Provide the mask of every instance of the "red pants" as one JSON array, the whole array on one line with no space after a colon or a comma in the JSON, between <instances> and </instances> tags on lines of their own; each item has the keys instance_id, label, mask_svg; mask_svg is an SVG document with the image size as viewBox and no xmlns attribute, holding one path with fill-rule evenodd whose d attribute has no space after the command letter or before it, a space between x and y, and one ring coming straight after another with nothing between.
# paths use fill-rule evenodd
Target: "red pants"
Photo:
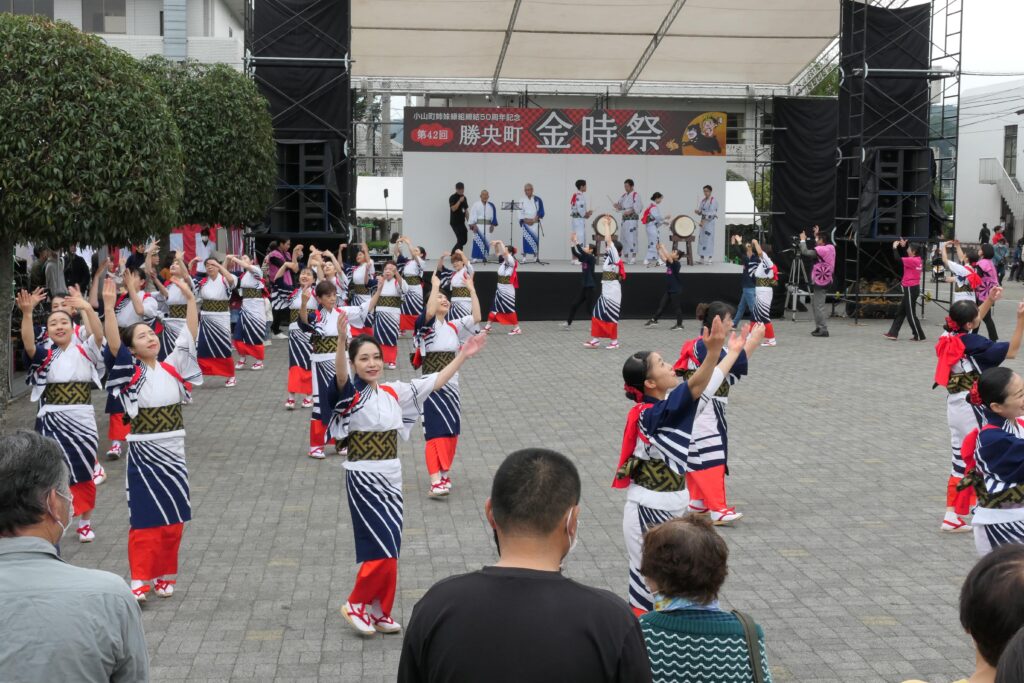
<instances>
[{"instance_id":1,"label":"red pants","mask_svg":"<svg viewBox=\"0 0 1024 683\"><path fill-rule=\"evenodd\" d=\"M355 585L348 599L349 604L371 604L375 601L379 601L381 609L384 615L390 615L393 605L396 592L397 580L397 559L392 558L364 561L360 566L356 579Z\"/></svg>"},{"instance_id":2,"label":"red pants","mask_svg":"<svg viewBox=\"0 0 1024 683\"><path fill-rule=\"evenodd\" d=\"M234 340L234 346L236 351L240 357L249 356L261 361L264 360L265 352L265 348L263 344L256 345L252 344L247 344L238 340Z\"/></svg>"},{"instance_id":3,"label":"red pants","mask_svg":"<svg viewBox=\"0 0 1024 683\"><path fill-rule=\"evenodd\" d=\"M203 376L212 376L235 377L234 362L232 358L204 358L200 357L198 360Z\"/></svg>"},{"instance_id":4,"label":"red pants","mask_svg":"<svg viewBox=\"0 0 1024 683\"><path fill-rule=\"evenodd\" d=\"M312 386L312 371L297 366L293 366L289 368L287 388L288 393L299 393L307 395L311 395L313 391Z\"/></svg>"},{"instance_id":5,"label":"red pants","mask_svg":"<svg viewBox=\"0 0 1024 683\"><path fill-rule=\"evenodd\" d=\"M775 335L773 325L771 322L765 324L765 332L764 339L774 339Z\"/></svg>"},{"instance_id":6,"label":"red pants","mask_svg":"<svg viewBox=\"0 0 1024 683\"><path fill-rule=\"evenodd\" d=\"M112 441L124 441L130 432L130 426L124 422L124 413L109 414L108 427L108 438Z\"/></svg>"},{"instance_id":7,"label":"red pants","mask_svg":"<svg viewBox=\"0 0 1024 683\"><path fill-rule=\"evenodd\" d=\"M725 486L725 465L720 465L708 469L685 473L686 485L691 500L702 500L706 509L718 511L727 509Z\"/></svg>"},{"instance_id":8,"label":"red pants","mask_svg":"<svg viewBox=\"0 0 1024 683\"><path fill-rule=\"evenodd\" d=\"M490 312L488 315L488 322L491 323L497 322L499 324L503 325L518 326L518 316L516 312L510 313L500 313Z\"/></svg>"},{"instance_id":9,"label":"red pants","mask_svg":"<svg viewBox=\"0 0 1024 683\"><path fill-rule=\"evenodd\" d=\"M446 472L451 469L457 446L458 436L452 436L448 437L440 437L426 440L425 457L428 473L432 475L442 471Z\"/></svg>"},{"instance_id":10,"label":"red pants","mask_svg":"<svg viewBox=\"0 0 1024 683\"><path fill-rule=\"evenodd\" d=\"M951 475L948 480L946 502L947 507L953 507L956 514L961 516L969 514L971 508L976 502L976 494L973 488L969 487L959 491L956 488L962 479Z\"/></svg>"},{"instance_id":11,"label":"red pants","mask_svg":"<svg viewBox=\"0 0 1024 683\"><path fill-rule=\"evenodd\" d=\"M176 574L178 569L178 555L184 524L179 523L170 525L140 529L129 529L128 551L131 579L144 581Z\"/></svg>"},{"instance_id":12,"label":"red pants","mask_svg":"<svg viewBox=\"0 0 1024 683\"><path fill-rule=\"evenodd\" d=\"M323 447L329 444L333 444L336 440L327 437L326 426L318 419L313 419L310 423L309 443L311 449L315 447Z\"/></svg>"},{"instance_id":13,"label":"red pants","mask_svg":"<svg viewBox=\"0 0 1024 683\"><path fill-rule=\"evenodd\" d=\"M398 350L398 346L391 346L381 345L382 360L386 363L394 364L397 362Z\"/></svg>"},{"instance_id":14,"label":"red pants","mask_svg":"<svg viewBox=\"0 0 1024 683\"><path fill-rule=\"evenodd\" d=\"M96 486L93 480L77 483L70 486L70 492L73 497L73 516L78 516L91 511L95 508L96 492Z\"/></svg>"},{"instance_id":15,"label":"red pants","mask_svg":"<svg viewBox=\"0 0 1024 683\"><path fill-rule=\"evenodd\" d=\"M591 336L595 338L606 338L614 340L618 338L617 330L618 324L599 320L592 317L591 326Z\"/></svg>"}]
</instances>

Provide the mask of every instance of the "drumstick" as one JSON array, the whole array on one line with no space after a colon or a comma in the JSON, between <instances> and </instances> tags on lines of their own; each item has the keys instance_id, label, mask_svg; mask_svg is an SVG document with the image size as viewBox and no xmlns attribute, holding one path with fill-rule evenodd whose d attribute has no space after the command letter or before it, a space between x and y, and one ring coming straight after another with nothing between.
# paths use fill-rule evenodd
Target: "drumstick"
<instances>
[{"instance_id":1,"label":"drumstick","mask_svg":"<svg viewBox=\"0 0 1024 683\"><path fill-rule=\"evenodd\" d=\"M615 207L615 202L610 196L606 194L606 197L611 204L614 209Z\"/></svg>"}]
</instances>

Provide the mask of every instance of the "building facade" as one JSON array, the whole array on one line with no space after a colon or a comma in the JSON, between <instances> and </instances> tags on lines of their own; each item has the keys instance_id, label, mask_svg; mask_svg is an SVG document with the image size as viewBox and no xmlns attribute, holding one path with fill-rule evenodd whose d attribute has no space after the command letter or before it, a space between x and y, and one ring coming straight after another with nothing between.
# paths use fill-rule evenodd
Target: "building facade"
<instances>
[{"instance_id":1,"label":"building facade","mask_svg":"<svg viewBox=\"0 0 1024 683\"><path fill-rule=\"evenodd\" d=\"M244 44L244 0L0 0L0 10L20 14L37 14L57 20L67 21L84 32L97 34L112 46L122 49L138 59L157 53L173 60L191 59L206 63L225 63L241 70Z\"/></svg>"},{"instance_id":2,"label":"building facade","mask_svg":"<svg viewBox=\"0 0 1024 683\"><path fill-rule=\"evenodd\" d=\"M983 222L991 228L1004 221L1016 238L1023 237L1021 227L1024 222L1024 194L1018 176L1024 173L1024 148L1020 139L1024 131L1024 80L1018 80L966 91L961 97L957 158L956 237L964 241L976 241Z\"/></svg>"}]
</instances>

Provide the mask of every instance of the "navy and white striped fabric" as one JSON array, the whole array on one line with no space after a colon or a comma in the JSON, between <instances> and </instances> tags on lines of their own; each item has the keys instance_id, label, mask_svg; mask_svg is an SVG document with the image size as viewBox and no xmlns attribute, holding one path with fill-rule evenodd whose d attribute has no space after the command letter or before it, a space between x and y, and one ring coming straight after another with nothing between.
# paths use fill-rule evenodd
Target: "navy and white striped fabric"
<instances>
[{"instance_id":1,"label":"navy and white striped fabric","mask_svg":"<svg viewBox=\"0 0 1024 683\"><path fill-rule=\"evenodd\" d=\"M647 586L640 571L642 552L642 538L647 529L679 516L684 510L660 510L628 502L624 512L624 534L627 541L627 547L629 571L628 590L628 599L630 606L647 611L654 610L653 596Z\"/></svg>"},{"instance_id":2,"label":"navy and white striped fabric","mask_svg":"<svg viewBox=\"0 0 1024 683\"><path fill-rule=\"evenodd\" d=\"M771 306L773 295L773 287L756 286L755 291L754 322L767 324L771 323ZM762 254L759 262L754 271L755 278L762 279L768 279L774 277L773 262L767 254Z\"/></svg>"},{"instance_id":3,"label":"navy and white striped fabric","mask_svg":"<svg viewBox=\"0 0 1024 683\"><path fill-rule=\"evenodd\" d=\"M149 528L186 522L191 519L191 511L187 467L186 469L183 435L149 440L128 440L127 445L126 486L131 527L136 529Z\"/></svg>"},{"instance_id":4,"label":"navy and white striped fabric","mask_svg":"<svg viewBox=\"0 0 1024 683\"><path fill-rule=\"evenodd\" d=\"M509 289L504 289L500 284L496 290L491 311L492 313L501 314L507 314L516 313L516 302L514 288L510 293Z\"/></svg>"},{"instance_id":5,"label":"navy and white striped fabric","mask_svg":"<svg viewBox=\"0 0 1024 683\"><path fill-rule=\"evenodd\" d=\"M1014 521L1010 522L989 524L978 524L975 528L980 529L988 543L988 549L978 548L984 553L1002 545L1014 543L1020 544L1024 544L1024 521Z\"/></svg>"},{"instance_id":6,"label":"navy and white striped fabric","mask_svg":"<svg viewBox=\"0 0 1024 683\"><path fill-rule=\"evenodd\" d=\"M424 405L423 421L426 440L452 436L459 436L461 432L461 400L458 384L450 381L447 385L431 393L427 398Z\"/></svg>"},{"instance_id":7,"label":"navy and white striped fabric","mask_svg":"<svg viewBox=\"0 0 1024 683\"><path fill-rule=\"evenodd\" d=\"M606 322L617 323L620 318L620 305L619 301L601 296L597 301L592 316L595 319Z\"/></svg>"},{"instance_id":8,"label":"navy and white striped fabric","mask_svg":"<svg viewBox=\"0 0 1024 683\"><path fill-rule=\"evenodd\" d=\"M305 370L311 370L311 334L297 327L289 327L289 367L298 367Z\"/></svg>"},{"instance_id":9,"label":"navy and white striped fabric","mask_svg":"<svg viewBox=\"0 0 1024 683\"><path fill-rule=\"evenodd\" d=\"M400 474L397 479L384 472L377 472L348 469L346 473L346 491L352 522L356 551L356 563L379 559L398 558L401 548L403 517L403 500Z\"/></svg>"},{"instance_id":10,"label":"navy and white striped fabric","mask_svg":"<svg viewBox=\"0 0 1024 683\"><path fill-rule=\"evenodd\" d=\"M70 485L92 480L98 446L98 430L92 406L69 406L64 410L45 412L36 422L37 431L42 435L54 439L59 444L70 473Z\"/></svg>"},{"instance_id":11,"label":"navy and white striped fabric","mask_svg":"<svg viewBox=\"0 0 1024 683\"><path fill-rule=\"evenodd\" d=\"M203 312L200 321L200 326L197 344L199 358L231 358L233 349L232 338L228 314Z\"/></svg>"},{"instance_id":12,"label":"navy and white striped fabric","mask_svg":"<svg viewBox=\"0 0 1024 683\"><path fill-rule=\"evenodd\" d=\"M239 322L234 331L233 338L245 344L254 346L263 345L266 332L266 321L265 306L262 299L247 300L258 302L259 308L257 312L256 307L243 305L240 310Z\"/></svg>"}]
</instances>

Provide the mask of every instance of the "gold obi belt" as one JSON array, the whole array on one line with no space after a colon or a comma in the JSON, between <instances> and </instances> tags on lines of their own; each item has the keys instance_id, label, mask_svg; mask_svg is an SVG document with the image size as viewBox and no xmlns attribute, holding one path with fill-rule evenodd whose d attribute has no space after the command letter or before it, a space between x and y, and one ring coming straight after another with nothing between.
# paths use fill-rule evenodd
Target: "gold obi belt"
<instances>
[{"instance_id":1,"label":"gold obi belt","mask_svg":"<svg viewBox=\"0 0 1024 683\"><path fill-rule=\"evenodd\" d=\"M441 370L454 360L456 352L438 351L440 352L430 352L424 355L422 363L422 370L423 374L429 374L437 372Z\"/></svg>"},{"instance_id":2,"label":"gold obi belt","mask_svg":"<svg viewBox=\"0 0 1024 683\"><path fill-rule=\"evenodd\" d=\"M184 425L181 407L180 403L153 408L140 408L137 415L130 420L132 434L151 434L176 431L184 429Z\"/></svg>"},{"instance_id":3,"label":"gold obi belt","mask_svg":"<svg viewBox=\"0 0 1024 683\"><path fill-rule=\"evenodd\" d=\"M311 340L312 352L316 354L332 354L337 352L338 346L338 336L328 336L314 335Z\"/></svg>"},{"instance_id":4,"label":"gold obi belt","mask_svg":"<svg viewBox=\"0 0 1024 683\"><path fill-rule=\"evenodd\" d=\"M422 284L422 278L419 276L403 276L404 281L411 286L418 286Z\"/></svg>"},{"instance_id":5,"label":"gold obi belt","mask_svg":"<svg viewBox=\"0 0 1024 683\"><path fill-rule=\"evenodd\" d=\"M504 284L508 285L511 284L511 277L509 276L498 276L497 281L498 284Z\"/></svg>"},{"instance_id":6,"label":"gold obi belt","mask_svg":"<svg viewBox=\"0 0 1024 683\"><path fill-rule=\"evenodd\" d=\"M731 385L727 381L723 381L722 383L716 391L714 395L716 397L728 397L730 392ZM676 375L688 380L692 377L696 370L676 370Z\"/></svg>"},{"instance_id":7,"label":"gold obi belt","mask_svg":"<svg viewBox=\"0 0 1024 683\"><path fill-rule=\"evenodd\" d=\"M602 281L607 281L618 280L620 276L618 272L602 271Z\"/></svg>"},{"instance_id":8,"label":"gold obi belt","mask_svg":"<svg viewBox=\"0 0 1024 683\"><path fill-rule=\"evenodd\" d=\"M756 287L762 287L773 288L775 285L775 281L771 278L756 278L755 283Z\"/></svg>"},{"instance_id":9,"label":"gold obi belt","mask_svg":"<svg viewBox=\"0 0 1024 683\"><path fill-rule=\"evenodd\" d=\"M348 453L347 457L350 462L361 461L378 461L396 459L398 455L398 437L397 430L389 430L387 431L355 431L350 433L347 442Z\"/></svg>"},{"instance_id":10,"label":"gold obi belt","mask_svg":"<svg viewBox=\"0 0 1024 683\"><path fill-rule=\"evenodd\" d=\"M229 312L230 305L228 300L203 300L201 310L205 312L219 312L217 313Z\"/></svg>"},{"instance_id":11,"label":"gold obi belt","mask_svg":"<svg viewBox=\"0 0 1024 683\"><path fill-rule=\"evenodd\" d=\"M947 390L950 394L954 394L971 390L973 385L980 377L979 373L969 372L967 373L959 373L951 374L946 386Z\"/></svg>"},{"instance_id":12,"label":"gold obi belt","mask_svg":"<svg viewBox=\"0 0 1024 683\"><path fill-rule=\"evenodd\" d=\"M370 291L368 286L362 285L352 284L349 289L349 293L360 295L369 295Z\"/></svg>"},{"instance_id":13,"label":"gold obi belt","mask_svg":"<svg viewBox=\"0 0 1024 683\"><path fill-rule=\"evenodd\" d=\"M259 288L242 288L242 297L246 299L263 298L263 290Z\"/></svg>"},{"instance_id":14,"label":"gold obi belt","mask_svg":"<svg viewBox=\"0 0 1024 683\"><path fill-rule=\"evenodd\" d=\"M660 460L646 460L630 457L626 462L617 472L617 478L630 478L634 484L655 492L675 492L685 490L685 476L676 473L670 469L666 463Z\"/></svg>"},{"instance_id":15,"label":"gold obi belt","mask_svg":"<svg viewBox=\"0 0 1024 683\"><path fill-rule=\"evenodd\" d=\"M183 304L177 304L168 306L168 317L173 318L182 319L186 318L187 312L187 305Z\"/></svg>"},{"instance_id":16,"label":"gold obi belt","mask_svg":"<svg viewBox=\"0 0 1024 683\"><path fill-rule=\"evenodd\" d=\"M382 296L378 298L377 307L386 307L399 308L401 305L401 297L388 296L386 297Z\"/></svg>"},{"instance_id":17,"label":"gold obi belt","mask_svg":"<svg viewBox=\"0 0 1024 683\"><path fill-rule=\"evenodd\" d=\"M452 298L470 298L471 294L468 287L452 287L451 292Z\"/></svg>"},{"instance_id":18,"label":"gold obi belt","mask_svg":"<svg viewBox=\"0 0 1024 683\"><path fill-rule=\"evenodd\" d=\"M47 384L43 393L43 399L45 403L53 405L72 405L89 404L92 385L88 382L67 382Z\"/></svg>"}]
</instances>

